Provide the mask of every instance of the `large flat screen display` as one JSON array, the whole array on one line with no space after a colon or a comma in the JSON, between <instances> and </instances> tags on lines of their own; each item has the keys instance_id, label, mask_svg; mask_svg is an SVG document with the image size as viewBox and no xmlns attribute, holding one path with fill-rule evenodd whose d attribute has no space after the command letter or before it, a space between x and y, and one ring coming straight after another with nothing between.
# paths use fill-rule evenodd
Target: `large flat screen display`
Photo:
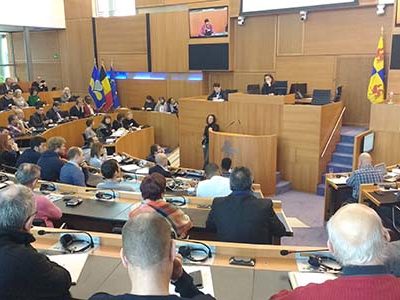
<instances>
[{"instance_id":1,"label":"large flat screen display","mask_svg":"<svg viewBox=\"0 0 400 300\"><path fill-rule=\"evenodd\" d=\"M353 5L358 3L358 0L277 0L242 0L242 13L253 13L265 11L272 11L285 10L297 8L314 7L334 5Z\"/></svg>"},{"instance_id":2,"label":"large flat screen display","mask_svg":"<svg viewBox=\"0 0 400 300\"><path fill-rule=\"evenodd\" d=\"M202 38L223 37L228 35L228 6L222 7L215 7L189 10L190 34L190 38Z\"/></svg>"}]
</instances>

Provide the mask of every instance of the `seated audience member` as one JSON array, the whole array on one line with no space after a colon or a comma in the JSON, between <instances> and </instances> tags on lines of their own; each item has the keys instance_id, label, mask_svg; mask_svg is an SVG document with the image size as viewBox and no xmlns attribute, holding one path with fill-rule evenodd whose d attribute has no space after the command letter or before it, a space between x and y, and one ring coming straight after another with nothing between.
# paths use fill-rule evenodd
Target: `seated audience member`
<instances>
[{"instance_id":1,"label":"seated audience member","mask_svg":"<svg viewBox=\"0 0 400 300\"><path fill-rule=\"evenodd\" d=\"M97 185L97 189L108 189L117 190L130 191L135 192L139 190L139 186L138 182L126 181L122 180L121 171L118 162L114 159L110 159L103 162L101 166L101 172L105 180Z\"/></svg>"},{"instance_id":2,"label":"seated audience member","mask_svg":"<svg viewBox=\"0 0 400 300\"><path fill-rule=\"evenodd\" d=\"M128 111L125 118L122 121L123 127L128 130L131 128L139 128L140 126L140 124L136 122L133 118L133 113L130 111Z\"/></svg>"},{"instance_id":3,"label":"seated audience member","mask_svg":"<svg viewBox=\"0 0 400 300\"><path fill-rule=\"evenodd\" d=\"M389 238L388 232L383 226L380 218L374 210L362 204L355 203L346 205L338 210L331 219L327 222L328 240L328 247L338 262L343 266L342 275L334 280L329 280L321 284L310 284L303 287L299 287L292 291L282 291L270 298L274 300L307 299L323 299L328 300L339 299L343 300L366 299L400 299L400 279L389 274L384 264L385 257L384 250Z\"/></svg>"},{"instance_id":4,"label":"seated audience member","mask_svg":"<svg viewBox=\"0 0 400 300\"><path fill-rule=\"evenodd\" d=\"M221 89L221 85L218 83L214 83L213 86L213 92L209 95L207 99L210 100L218 100L220 99L227 100L227 94Z\"/></svg>"},{"instance_id":5,"label":"seated audience member","mask_svg":"<svg viewBox=\"0 0 400 300\"><path fill-rule=\"evenodd\" d=\"M8 94L6 93L10 90L12 90L12 87L13 79L9 77L7 78L6 78L4 83L0 84L0 95Z\"/></svg>"},{"instance_id":6,"label":"seated audience member","mask_svg":"<svg viewBox=\"0 0 400 300\"><path fill-rule=\"evenodd\" d=\"M62 94L60 98L61 102L66 103L64 102L69 102L71 98L72 97L71 92L69 87L65 87L63 90Z\"/></svg>"},{"instance_id":7,"label":"seated audience member","mask_svg":"<svg viewBox=\"0 0 400 300\"><path fill-rule=\"evenodd\" d=\"M101 143L99 142L94 142L96 143L92 143L92 145L90 149L90 154L89 165L95 168L96 168L100 169L102 164L105 160L107 158L107 154L105 149Z\"/></svg>"},{"instance_id":8,"label":"seated audience member","mask_svg":"<svg viewBox=\"0 0 400 300\"><path fill-rule=\"evenodd\" d=\"M270 74L265 74L264 77L264 82L261 90L261 94L266 95L274 95L275 93L275 82L274 77Z\"/></svg>"},{"instance_id":9,"label":"seated audience member","mask_svg":"<svg viewBox=\"0 0 400 300\"><path fill-rule=\"evenodd\" d=\"M85 118L90 117L95 115L95 112L92 106L93 104L93 102L91 96L87 95L84 98L84 107L83 105L84 111L84 116Z\"/></svg>"},{"instance_id":10,"label":"seated audience member","mask_svg":"<svg viewBox=\"0 0 400 300\"><path fill-rule=\"evenodd\" d=\"M11 137L14 138L19 136L24 135L24 134L23 130L19 127L20 123L16 115L14 114L10 114L8 117L8 127Z\"/></svg>"},{"instance_id":11,"label":"seated audience member","mask_svg":"<svg viewBox=\"0 0 400 300\"><path fill-rule=\"evenodd\" d=\"M118 296L114 296L104 293L99 293L89 298L90 300L133 299L175 300L182 299L207 300L215 299L211 296L202 294L193 283L192 277L186 273L182 266L182 260L180 256L175 254L175 244L171 238L171 226L163 217L153 213L143 213L129 220L124 226L122 232L122 244L121 257L124 267L127 268L131 283L131 287L130 294L126 294ZM169 285L170 281L175 286L175 290L181 297L169 295Z\"/></svg>"},{"instance_id":12,"label":"seated audience member","mask_svg":"<svg viewBox=\"0 0 400 300\"><path fill-rule=\"evenodd\" d=\"M63 118L60 112L61 112L61 103L58 101L54 101L51 109L48 110L46 114L47 119L52 120L52 122L56 123L64 121L63 120Z\"/></svg>"},{"instance_id":13,"label":"seated audience member","mask_svg":"<svg viewBox=\"0 0 400 300\"><path fill-rule=\"evenodd\" d=\"M17 160L19 156L20 155L18 146L9 134L4 133L0 133L0 164L12 167L15 167L16 165Z\"/></svg>"},{"instance_id":14,"label":"seated audience member","mask_svg":"<svg viewBox=\"0 0 400 300\"><path fill-rule=\"evenodd\" d=\"M156 105L155 101L152 96L148 95L145 100L144 104L142 108L142 110L151 111L153 111Z\"/></svg>"},{"instance_id":15,"label":"seated audience member","mask_svg":"<svg viewBox=\"0 0 400 300\"><path fill-rule=\"evenodd\" d=\"M353 172L351 176L347 179L346 184L353 188L352 195L352 199L349 200L353 202L358 202L360 185L363 184L370 184L374 183L383 182L383 175L377 170L373 167L372 162L372 157L367 153L363 153L359 155L358 169Z\"/></svg>"},{"instance_id":16,"label":"seated audience member","mask_svg":"<svg viewBox=\"0 0 400 300\"><path fill-rule=\"evenodd\" d=\"M71 118L80 119L84 117L84 106L83 99L80 97L78 97L75 101L75 105L70 108L69 114Z\"/></svg>"},{"instance_id":17,"label":"seated audience member","mask_svg":"<svg viewBox=\"0 0 400 300\"><path fill-rule=\"evenodd\" d=\"M36 240L30 232L38 207L34 200L33 193L28 187L13 184L7 188L0 191L0 263L2 270L0 277L0 299L30 299L34 300L45 299L51 300L70 299L69 290L71 286L71 278L68 271L56 263L50 261L46 255L40 253L30 245Z\"/></svg>"},{"instance_id":18,"label":"seated audience member","mask_svg":"<svg viewBox=\"0 0 400 300\"><path fill-rule=\"evenodd\" d=\"M79 186L86 186L85 174L83 170L81 165L82 165L84 161L83 150L77 147L72 147L67 151L67 156L68 162L63 165L60 171L60 182L62 183Z\"/></svg>"},{"instance_id":19,"label":"seated audience member","mask_svg":"<svg viewBox=\"0 0 400 300\"><path fill-rule=\"evenodd\" d=\"M13 94L15 93L11 90L8 90L4 96L0 99L0 110L2 111L6 110L10 110L15 104L13 98Z\"/></svg>"},{"instance_id":20,"label":"seated audience member","mask_svg":"<svg viewBox=\"0 0 400 300\"><path fill-rule=\"evenodd\" d=\"M13 102L14 100L14 105L18 107L19 108L23 108L28 107L28 103L26 101L23 97L22 94L22 90L20 89L18 89L14 91Z\"/></svg>"},{"instance_id":21,"label":"seated audience member","mask_svg":"<svg viewBox=\"0 0 400 300\"><path fill-rule=\"evenodd\" d=\"M155 156L155 163L157 164L149 169L149 174L158 173L162 175L167 178L171 178L172 176L171 172L168 169L168 160L167 156L163 153L157 153Z\"/></svg>"},{"instance_id":22,"label":"seated audience member","mask_svg":"<svg viewBox=\"0 0 400 300\"><path fill-rule=\"evenodd\" d=\"M46 81L40 78L42 77L38 76L36 81L33 81L31 85L31 88L35 88L39 91L43 91L46 92L48 91L48 87Z\"/></svg>"},{"instance_id":23,"label":"seated audience member","mask_svg":"<svg viewBox=\"0 0 400 300\"><path fill-rule=\"evenodd\" d=\"M196 197L223 197L228 196L232 192L230 188L230 183L229 178L223 177L220 174L219 167L214 163L209 163L205 168L206 180L200 181L197 186L196 193Z\"/></svg>"},{"instance_id":24,"label":"seated audience member","mask_svg":"<svg viewBox=\"0 0 400 300\"><path fill-rule=\"evenodd\" d=\"M90 156L91 148L93 144L99 142L99 140L96 136L91 138L90 138L86 140L86 144L82 147L83 154L86 162L87 160L87 163L90 159Z\"/></svg>"},{"instance_id":25,"label":"seated audience member","mask_svg":"<svg viewBox=\"0 0 400 300\"><path fill-rule=\"evenodd\" d=\"M183 211L172 204L163 200L163 194L165 193L166 183L165 177L158 173L154 173L144 178L140 186L140 190L142 194L142 199L144 199L141 205L132 210L129 216L133 218L139 214L147 212L159 214L168 219L177 237L184 238L192 227L192 223L190 219Z\"/></svg>"},{"instance_id":26,"label":"seated audience member","mask_svg":"<svg viewBox=\"0 0 400 300\"><path fill-rule=\"evenodd\" d=\"M60 154L65 153L66 147L66 142L64 138L60 137L53 137L48 140L48 150L42 153L37 163L41 168L41 179L49 181L59 181L60 171L65 162L64 160L60 158Z\"/></svg>"},{"instance_id":27,"label":"seated audience member","mask_svg":"<svg viewBox=\"0 0 400 300\"><path fill-rule=\"evenodd\" d=\"M147 157L146 160L151 162L155 163L155 155L159 153L164 153L164 149L160 146L157 144L153 144L150 148L150 153Z\"/></svg>"},{"instance_id":28,"label":"seated audience member","mask_svg":"<svg viewBox=\"0 0 400 300\"><path fill-rule=\"evenodd\" d=\"M36 207L37 213L35 219L43 220L47 227L54 227L52 221L55 221L61 219L62 213L60 209L47 197L43 195L38 193L34 193L34 199L36 203ZM34 164L28 163L24 163L19 166L15 175L17 182L27 187L33 191L40 177L41 172L40 167Z\"/></svg>"},{"instance_id":29,"label":"seated audience member","mask_svg":"<svg viewBox=\"0 0 400 300\"><path fill-rule=\"evenodd\" d=\"M0 126L0 134L4 134L2 133L7 134L9 135L9 131L7 127L4 127Z\"/></svg>"},{"instance_id":30,"label":"seated audience member","mask_svg":"<svg viewBox=\"0 0 400 300\"><path fill-rule=\"evenodd\" d=\"M232 161L229 157L226 157L221 160L221 174L223 177L227 177L229 178L231 173L231 169Z\"/></svg>"},{"instance_id":31,"label":"seated audience member","mask_svg":"<svg viewBox=\"0 0 400 300\"><path fill-rule=\"evenodd\" d=\"M102 121L96 131L97 135L101 141L105 141L108 137L112 135L113 131L111 123L111 116L107 115L105 115Z\"/></svg>"},{"instance_id":32,"label":"seated audience member","mask_svg":"<svg viewBox=\"0 0 400 300\"><path fill-rule=\"evenodd\" d=\"M218 241L243 243L264 244L272 244L272 236L279 237L284 236L285 228L274 212L271 199L262 199L256 198L251 190L253 178L249 169L244 167L236 167L233 171L230 177L230 187L232 192L229 196L214 199L212 205L206 224L207 231L216 232Z\"/></svg>"},{"instance_id":33,"label":"seated audience member","mask_svg":"<svg viewBox=\"0 0 400 300\"><path fill-rule=\"evenodd\" d=\"M159 97L158 101L154 109L154 111L161 112L167 112L168 108L166 101L164 97Z\"/></svg>"},{"instance_id":34,"label":"seated audience member","mask_svg":"<svg viewBox=\"0 0 400 300\"><path fill-rule=\"evenodd\" d=\"M16 108L15 110L14 108L14 113L15 113L18 119L19 123L18 127L26 134L31 133L31 128L30 128L28 123L25 119L24 111L22 109L18 108Z\"/></svg>"},{"instance_id":35,"label":"seated audience member","mask_svg":"<svg viewBox=\"0 0 400 300\"><path fill-rule=\"evenodd\" d=\"M36 107L38 105L36 104L42 103L42 102L38 95L38 90L35 88L31 88L30 91L30 96L29 96L27 101L28 105L32 107Z\"/></svg>"},{"instance_id":36,"label":"seated audience member","mask_svg":"<svg viewBox=\"0 0 400 300\"><path fill-rule=\"evenodd\" d=\"M17 160L16 167L19 167L21 164L26 163L37 164L38 161L42 153L44 153L47 149L47 143L46 139L40 136L36 136L31 138L30 143L30 148L26 149L19 157Z\"/></svg>"},{"instance_id":37,"label":"seated audience member","mask_svg":"<svg viewBox=\"0 0 400 300\"><path fill-rule=\"evenodd\" d=\"M118 130L119 128L123 127L123 121L125 117L125 114L123 113L118 113L116 117L116 121L115 119L112 123L112 127L114 130Z\"/></svg>"},{"instance_id":38,"label":"seated audience member","mask_svg":"<svg viewBox=\"0 0 400 300\"><path fill-rule=\"evenodd\" d=\"M179 110L179 106L175 99L171 97L167 101L167 112L178 114Z\"/></svg>"},{"instance_id":39,"label":"seated audience member","mask_svg":"<svg viewBox=\"0 0 400 300\"><path fill-rule=\"evenodd\" d=\"M91 138L96 137L97 137L96 133L93 129L93 119L89 119L87 120L86 121L86 126L87 126L84 132L85 137L86 141Z\"/></svg>"},{"instance_id":40,"label":"seated audience member","mask_svg":"<svg viewBox=\"0 0 400 300\"><path fill-rule=\"evenodd\" d=\"M42 103L38 103L36 106L36 112L30 117L29 124L32 127L39 129L44 129L48 124L52 123L52 120L47 118L45 114L44 108Z\"/></svg>"}]
</instances>

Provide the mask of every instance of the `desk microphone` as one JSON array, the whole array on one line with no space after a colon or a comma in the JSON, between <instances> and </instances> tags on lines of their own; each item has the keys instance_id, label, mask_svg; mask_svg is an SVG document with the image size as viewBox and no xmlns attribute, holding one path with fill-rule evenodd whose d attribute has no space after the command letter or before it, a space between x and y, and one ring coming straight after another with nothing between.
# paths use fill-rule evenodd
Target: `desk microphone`
<instances>
[{"instance_id":1,"label":"desk microphone","mask_svg":"<svg viewBox=\"0 0 400 300\"><path fill-rule=\"evenodd\" d=\"M62 231L52 231L40 230L36 233L40 236L50 234L66 234L60 238L60 242L63 247L71 253L82 252L89 248L94 248L94 243L93 238L91 234L85 231L66 231L68 230ZM71 250L69 247L72 243L77 242L83 242L83 240L74 240L73 236L70 234L74 234L72 233L77 233L84 234L88 236L89 236L90 240L89 244L78 250Z\"/></svg>"},{"instance_id":2,"label":"desk microphone","mask_svg":"<svg viewBox=\"0 0 400 300\"><path fill-rule=\"evenodd\" d=\"M324 249L320 249L304 250L281 250L280 253L281 256L286 256L290 254L299 253L308 253L315 252L328 251L330 250L326 248Z\"/></svg>"}]
</instances>

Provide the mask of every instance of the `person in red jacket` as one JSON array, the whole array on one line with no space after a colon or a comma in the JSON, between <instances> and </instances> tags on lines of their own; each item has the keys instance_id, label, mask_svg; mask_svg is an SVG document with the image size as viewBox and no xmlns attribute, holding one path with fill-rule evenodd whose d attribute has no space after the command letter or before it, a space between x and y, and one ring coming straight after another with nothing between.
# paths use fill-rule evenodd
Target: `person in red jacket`
<instances>
[{"instance_id":1,"label":"person in red jacket","mask_svg":"<svg viewBox=\"0 0 400 300\"><path fill-rule=\"evenodd\" d=\"M362 204L355 203L346 205L337 211L327 224L328 236L328 247L335 257L343 266L343 274L338 278L333 280L329 280L321 284L310 284L303 287L299 287L292 291L283 291L271 297L272 300L300 300L305 299L309 300L318 299L331 300L335 299L346 300L375 300L380 299L391 300L400 299L400 278L390 275L384 264L385 259L384 250L389 239L389 235L387 231L383 226L380 218L374 210Z\"/></svg>"}]
</instances>

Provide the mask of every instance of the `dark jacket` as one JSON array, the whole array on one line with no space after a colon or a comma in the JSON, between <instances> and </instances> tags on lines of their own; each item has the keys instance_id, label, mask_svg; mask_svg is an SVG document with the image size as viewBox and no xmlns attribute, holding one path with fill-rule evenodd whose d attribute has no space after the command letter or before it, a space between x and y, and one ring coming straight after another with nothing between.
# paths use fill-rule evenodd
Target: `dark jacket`
<instances>
[{"instance_id":1,"label":"dark jacket","mask_svg":"<svg viewBox=\"0 0 400 300\"><path fill-rule=\"evenodd\" d=\"M148 102L146 100L143 106L144 110L149 110L153 111L156 105L157 104L153 101L154 102Z\"/></svg>"},{"instance_id":2,"label":"dark jacket","mask_svg":"<svg viewBox=\"0 0 400 300\"><path fill-rule=\"evenodd\" d=\"M4 151L0 153L0 164L9 166L14 167L16 166L16 163L19 156L20 155L19 152L13 151Z\"/></svg>"},{"instance_id":3,"label":"dark jacket","mask_svg":"<svg viewBox=\"0 0 400 300\"><path fill-rule=\"evenodd\" d=\"M43 153L40 157L37 163L41 168L41 179L51 181L58 181L59 179L60 171L63 165L64 165L64 161L60 159L59 155L56 152L48 150Z\"/></svg>"},{"instance_id":4,"label":"dark jacket","mask_svg":"<svg viewBox=\"0 0 400 300\"><path fill-rule=\"evenodd\" d=\"M0 299L51 300L70 299L69 293L69 289L71 285L71 278L68 271L57 264L52 262L44 255L37 252L30 244L35 241L34 237L29 233L20 231L2 231L0 234L0 264L2 272L0 272Z\"/></svg>"},{"instance_id":5,"label":"dark jacket","mask_svg":"<svg viewBox=\"0 0 400 300\"><path fill-rule=\"evenodd\" d=\"M96 133L99 138L99 139L105 141L110 135L111 137L112 132L112 128L111 124L108 124L100 123L99 127L96 129Z\"/></svg>"},{"instance_id":6,"label":"dark jacket","mask_svg":"<svg viewBox=\"0 0 400 300\"><path fill-rule=\"evenodd\" d=\"M53 109L55 108L52 108L48 110L46 114L47 119L51 119L52 121L56 123L62 120L62 117L61 112L57 112Z\"/></svg>"},{"instance_id":7,"label":"dark jacket","mask_svg":"<svg viewBox=\"0 0 400 300\"><path fill-rule=\"evenodd\" d=\"M138 123L133 119L129 120L127 119L123 119L122 122L123 127L126 129L128 129L132 127L138 127L141 125Z\"/></svg>"},{"instance_id":8,"label":"dark jacket","mask_svg":"<svg viewBox=\"0 0 400 300\"><path fill-rule=\"evenodd\" d=\"M208 145L209 143L209 128L210 128L214 131L219 131L219 125L215 123L210 124L212 125L206 125L204 129L203 134L202 145Z\"/></svg>"},{"instance_id":9,"label":"dark jacket","mask_svg":"<svg viewBox=\"0 0 400 300\"><path fill-rule=\"evenodd\" d=\"M285 234L285 228L276 215L272 206L272 200L268 199L261 199L257 198L249 191L245 192L233 192L228 196L214 199L206 224L207 231L216 232L219 241L244 243L265 244L272 244L272 236L280 237Z\"/></svg>"},{"instance_id":10,"label":"dark jacket","mask_svg":"<svg viewBox=\"0 0 400 300\"><path fill-rule=\"evenodd\" d=\"M0 100L0 110L10 110L12 105L15 105L14 101L11 97L11 99L7 99L6 97L2 97Z\"/></svg>"},{"instance_id":11,"label":"dark jacket","mask_svg":"<svg viewBox=\"0 0 400 300\"><path fill-rule=\"evenodd\" d=\"M123 127L123 125L122 121L114 120L112 123L112 129L117 130L122 127Z\"/></svg>"},{"instance_id":12,"label":"dark jacket","mask_svg":"<svg viewBox=\"0 0 400 300\"><path fill-rule=\"evenodd\" d=\"M41 155L42 154L32 149L28 148L19 156L17 160L16 165L17 169L22 163L28 163L37 164L38 161Z\"/></svg>"},{"instance_id":13,"label":"dark jacket","mask_svg":"<svg viewBox=\"0 0 400 300\"><path fill-rule=\"evenodd\" d=\"M261 94L265 95L274 94L275 94L275 84L271 84L271 86L267 85L269 84L264 83L261 90Z\"/></svg>"},{"instance_id":14,"label":"dark jacket","mask_svg":"<svg viewBox=\"0 0 400 300\"><path fill-rule=\"evenodd\" d=\"M69 114L71 117L84 118L84 108L79 108L75 105L70 109Z\"/></svg>"},{"instance_id":15,"label":"dark jacket","mask_svg":"<svg viewBox=\"0 0 400 300\"><path fill-rule=\"evenodd\" d=\"M156 165L152 167L149 170L149 174L156 173L158 173L162 175L167 178L171 178L172 176L172 174L168 171L165 170L165 169L158 165Z\"/></svg>"},{"instance_id":16,"label":"dark jacket","mask_svg":"<svg viewBox=\"0 0 400 300\"><path fill-rule=\"evenodd\" d=\"M159 300L175 300L182 299L205 300L209 300L216 299L209 295L205 295L197 289L197 288L193 283L193 279L184 271L181 277L174 283L175 287L175 291L181 295L181 297L175 295L157 296L154 295L150 296L142 296L130 294L126 294L117 296L113 296L105 293L100 293L96 294L89 298L89 300L142 300L146 299Z\"/></svg>"},{"instance_id":17,"label":"dark jacket","mask_svg":"<svg viewBox=\"0 0 400 300\"><path fill-rule=\"evenodd\" d=\"M221 90L219 94L218 94L214 91L209 95L207 99L209 100L213 100L214 98L228 100L228 95L225 91Z\"/></svg>"},{"instance_id":18,"label":"dark jacket","mask_svg":"<svg viewBox=\"0 0 400 300\"><path fill-rule=\"evenodd\" d=\"M30 117L29 124L30 126L36 128L44 128L45 126L44 121L48 120L47 119L45 115L40 115L40 114L36 112Z\"/></svg>"}]
</instances>

